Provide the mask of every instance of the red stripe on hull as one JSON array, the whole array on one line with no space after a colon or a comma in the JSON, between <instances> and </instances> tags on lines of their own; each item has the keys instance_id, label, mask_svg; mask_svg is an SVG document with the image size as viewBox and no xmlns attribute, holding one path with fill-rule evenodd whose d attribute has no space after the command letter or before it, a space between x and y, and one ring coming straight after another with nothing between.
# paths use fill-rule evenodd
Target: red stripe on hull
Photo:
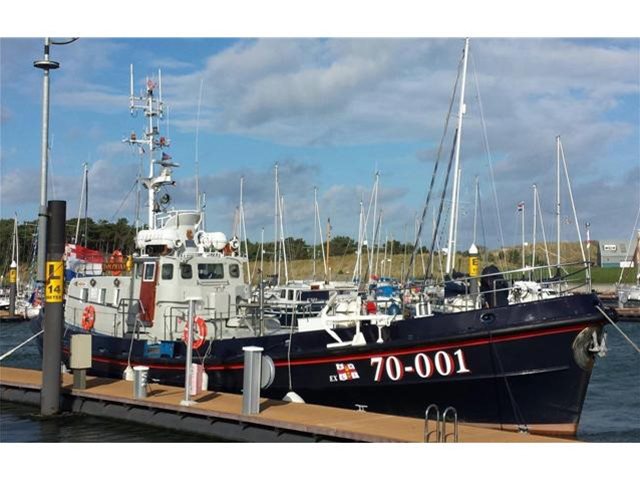
<instances>
[{"instance_id":1,"label":"red stripe on hull","mask_svg":"<svg viewBox=\"0 0 640 480\"><path fill-rule=\"evenodd\" d=\"M499 343L564 333L581 331L584 327L592 326L592 323L582 323L575 325L545 329L534 332L512 334L488 338L435 344L427 347L415 347L385 351L383 355L403 355L472 346L486 345L490 343ZM277 367L292 365L308 365L351 361L367 359L379 356L381 352L376 352L353 355L334 356L311 359L292 360L289 364L285 359L274 362ZM205 367L207 371L233 370L245 368L241 362L235 364ZM185 370L183 365L147 364L150 368L161 370ZM94 361L127 366L129 362L94 355ZM65 353L68 353L68 349L64 349Z\"/></svg>"}]
</instances>

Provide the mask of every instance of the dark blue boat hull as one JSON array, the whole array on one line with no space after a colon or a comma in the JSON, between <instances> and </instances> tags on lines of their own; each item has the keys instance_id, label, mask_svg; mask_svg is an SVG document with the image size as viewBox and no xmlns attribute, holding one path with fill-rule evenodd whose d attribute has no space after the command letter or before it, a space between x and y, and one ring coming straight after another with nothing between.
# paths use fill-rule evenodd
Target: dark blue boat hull
<instances>
[{"instance_id":1,"label":"dark blue boat hull","mask_svg":"<svg viewBox=\"0 0 640 480\"><path fill-rule=\"evenodd\" d=\"M366 340L366 345L332 348L326 346L336 341L323 331L295 333L289 346L289 334L216 341L204 363L210 390L240 393L243 379L243 346L259 345L275 361L276 371L274 383L262 392L263 397L280 399L292 389L307 402L354 409L358 404L370 411L424 418L426 406L435 402L441 410L453 405L462 421L506 428L527 427L530 431L575 435L594 362L584 360L593 331L599 336L605 320L595 306L601 304L595 295L576 295L527 304L398 321L382 330L383 343L378 343L379 333L377 326L363 325L361 330ZM184 385L185 344L180 341L171 343L171 355L150 355L145 341L93 335L93 375L121 378L127 364L150 366L150 381L175 385ZM209 345L194 351L194 362L200 363ZM346 341L354 336L354 329L335 330ZM72 331L69 327L63 341L67 353Z\"/></svg>"}]
</instances>

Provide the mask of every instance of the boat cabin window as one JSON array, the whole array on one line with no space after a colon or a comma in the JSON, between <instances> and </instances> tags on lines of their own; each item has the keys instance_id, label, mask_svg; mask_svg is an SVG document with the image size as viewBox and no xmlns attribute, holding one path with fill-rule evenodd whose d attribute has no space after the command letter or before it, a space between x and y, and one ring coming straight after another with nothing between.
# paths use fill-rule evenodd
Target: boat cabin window
<instances>
[{"instance_id":1,"label":"boat cabin window","mask_svg":"<svg viewBox=\"0 0 640 480\"><path fill-rule=\"evenodd\" d=\"M300 292L300 300L305 301L313 302L324 301L328 301L330 296L329 291L325 290L311 290L309 291L304 291Z\"/></svg>"},{"instance_id":2,"label":"boat cabin window","mask_svg":"<svg viewBox=\"0 0 640 480\"><path fill-rule=\"evenodd\" d=\"M198 279L223 279L224 275L223 264L216 263L214 264L198 264Z\"/></svg>"},{"instance_id":3,"label":"boat cabin window","mask_svg":"<svg viewBox=\"0 0 640 480\"><path fill-rule=\"evenodd\" d=\"M135 277L137 278L141 278L142 274L143 264L139 263L135 264Z\"/></svg>"},{"instance_id":4,"label":"boat cabin window","mask_svg":"<svg viewBox=\"0 0 640 480\"><path fill-rule=\"evenodd\" d=\"M156 264L151 262L144 264L144 272L143 281L153 281L155 278L155 272Z\"/></svg>"},{"instance_id":5,"label":"boat cabin window","mask_svg":"<svg viewBox=\"0 0 640 480\"><path fill-rule=\"evenodd\" d=\"M169 263L162 264L161 277L164 280L172 280L173 276L173 271L174 267L173 264Z\"/></svg>"},{"instance_id":6,"label":"boat cabin window","mask_svg":"<svg viewBox=\"0 0 640 480\"><path fill-rule=\"evenodd\" d=\"M229 267L229 273L231 278L239 278L240 274L240 269L238 264L230 264Z\"/></svg>"},{"instance_id":7,"label":"boat cabin window","mask_svg":"<svg viewBox=\"0 0 640 480\"><path fill-rule=\"evenodd\" d=\"M181 276L182 279L191 279L192 277L192 268L190 264L180 264L180 268Z\"/></svg>"},{"instance_id":8,"label":"boat cabin window","mask_svg":"<svg viewBox=\"0 0 640 480\"><path fill-rule=\"evenodd\" d=\"M293 300L294 298L294 290L287 290L287 296L288 300Z\"/></svg>"},{"instance_id":9,"label":"boat cabin window","mask_svg":"<svg viewBox=\"0 0 640 480\"><path fill-rule=\"evenodd\" d=\"M87 288L82 288L81 293L81 301L83 302L87 302L88 300L89 289Z\"/></svg>"},{"instance_id":10,"label":"boat cabin window","mask_svg":"<svg viewBox=\"0 0 640 480\"><path fill-rule=\"evenodd\" d=\"M280 291L280 298L285 299L286 299L286 293L287 293L285 289L284 289Z\"/></svg>"}]
</instances>

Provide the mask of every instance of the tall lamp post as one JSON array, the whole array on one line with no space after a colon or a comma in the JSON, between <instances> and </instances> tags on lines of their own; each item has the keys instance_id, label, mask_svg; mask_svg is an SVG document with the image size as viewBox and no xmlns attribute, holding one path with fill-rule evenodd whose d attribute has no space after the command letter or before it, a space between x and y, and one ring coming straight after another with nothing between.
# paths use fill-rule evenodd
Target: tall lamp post
<instances>
[{"instance_id":1,"label":"tall lamp post","mask_svg":"<svg viewBox=\"0 0 640 480\"><path fill-rule=\"evenodd\" d=\"M44 283L45 279L46 245L47 213L48 153L49 121L49 71L60 68L60 63L49 59L50 45L64 45L74 42L77 38L59 42L53 41L46 36L44 46L44 59L34 61L34 67L43 70L43 95L42 118L41 157L40 194L40 199L38 219L37 281Z\"/></svg>"},{"instance_id":2,"label":"tall lamp post","mask_svg":"<svg viewBox=\"0 0 640 480\"><path fill-rule=\"evenodd\" d=\"M37 281L44 283L45 277L46 245L47 211L47 191L48 147L49 113L49 71L59 68L59 63L49 59L49 53L51 42L49 37L46 37L44 47L44 59L35 61L33 66L43 70L44 75L43 82L42 130L41 148L40 203L38 217L38 230Z\"/></svg>"}]
</instances>

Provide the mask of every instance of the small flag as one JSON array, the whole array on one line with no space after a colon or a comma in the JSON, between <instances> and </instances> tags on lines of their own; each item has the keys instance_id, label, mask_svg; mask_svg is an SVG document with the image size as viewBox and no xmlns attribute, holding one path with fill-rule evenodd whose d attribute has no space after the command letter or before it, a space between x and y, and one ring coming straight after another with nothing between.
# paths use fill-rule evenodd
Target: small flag
<instances>
[{"instance_id":1,"label":"small flag","mask_svg":"<svg viewBox=\"0 0 640 480\"><path fill-rule=\"evenodd\" d=\"M162 154L162 159L163 161L172 159L172 157L164 152Z\"/></svg>"},{"instance_id":2,"label":"small flag","mask_svg":"<svg viewBox=\"0 0 640 480\"><path fill-rule=\"evenodd\" d=\"M517 211L519 212L524 211L525 202L523 201L522 201L518 203L517 207Z\"/></svg>"},{"instance_id":3,"label":"small flag","mask_svg":"<svg viewBox=\"0 0 640 480\"><path fill-rule=\"evenodd\" d=\"M355 367L352 363L345 364L341 363L336 363L336 368L338 375L339 381L348 381L360 378L357 371Z\"/></svg>"}]
</instances>

